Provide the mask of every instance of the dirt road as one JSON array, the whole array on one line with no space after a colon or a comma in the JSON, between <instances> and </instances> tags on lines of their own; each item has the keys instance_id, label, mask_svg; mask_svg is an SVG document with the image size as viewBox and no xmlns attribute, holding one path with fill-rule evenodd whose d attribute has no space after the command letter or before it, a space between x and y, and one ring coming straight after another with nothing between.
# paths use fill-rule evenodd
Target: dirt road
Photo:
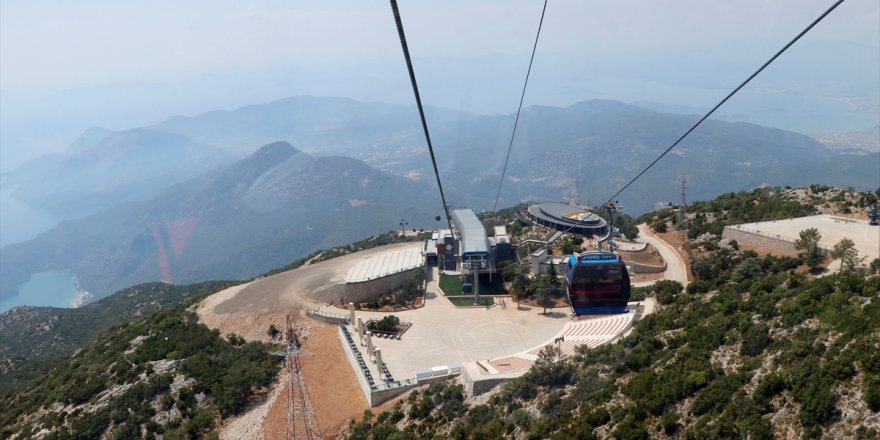
<instances>
[{"instance_id":1,"label":"dirt road","mask_svg":"<svg viewBox=\"0 0 880 440\"><path fill-rule=\"evenodd\" d=\"M667 263L667 269L664 273L663 278L680 282L683 286L687 286L688 282L688 275L686 266L682 257L677 250L664 241L660 239L648 228L646 224L638 224L639 236L635 241L644 241L654 246Z\"/></svg>"}]
</instances>

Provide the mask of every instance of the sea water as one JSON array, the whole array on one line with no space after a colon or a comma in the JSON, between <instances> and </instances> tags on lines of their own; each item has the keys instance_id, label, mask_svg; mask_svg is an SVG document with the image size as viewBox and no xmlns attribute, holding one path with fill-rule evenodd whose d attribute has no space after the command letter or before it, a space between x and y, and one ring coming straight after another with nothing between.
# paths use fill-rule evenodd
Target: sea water
<instances>
[{"instance_id":1,"label":"sea water","mask_svg":"<svg viewBox=\"0 0 880 440\"><path fill-rule=\"evenodd\" d=\"M34 207L26 203L11 197L12 188L4 187L0 192L0 247L15 243L26 241L36 237L40 233L50 229L59 222L60 217L46 210Z\"/></svg>"},{"instance_id":2,"label":"sea water","mask_svg":"<svg viewBox=\"0 0 880 440\"><path fill-rule=\"evenodd\" d=\"M77 289L74 276L70 273L62 271L50 271L33 274L29 280L17 286L18 295L10 298L0 298L0 313L20 305L62 307L72 307L82 293Z\"/></svg>"},{"instance_id":3,"label":"sea water","mask_svg":"<svg viewBox=\"0 0 880 440\"><path fill-rule=\"evenodd\" d=\"M31 279L15 287L19 294L10 298L0 298L0 313L19 305L63 307L73 307L82 294L77 287L74 275L64 271L50 271L32 274ZM61 220L60 216L49 211L35 207L11 197L11 192L15 189L5 185L0 192L0 246L26 241L53 227Z\"/></svg>"}]
</instances>

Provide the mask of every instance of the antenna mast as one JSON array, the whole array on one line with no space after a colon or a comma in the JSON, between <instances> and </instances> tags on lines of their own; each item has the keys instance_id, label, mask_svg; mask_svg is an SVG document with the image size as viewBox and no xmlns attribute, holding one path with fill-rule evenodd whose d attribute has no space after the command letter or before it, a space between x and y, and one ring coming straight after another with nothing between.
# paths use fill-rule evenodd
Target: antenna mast
<instances>
[{"instance_id":1,"label":"antenna mast","mask_svg":"<svg viewBox=\"0 0 880 440\"><path fill-rule=\"evenodd\" d=\"M687 206L686 199L687 179L687 175L681 175L681 200L679 210L679 214L677 224L677 230L682 231L687 230Z\"/></svg>"}]
</instances>

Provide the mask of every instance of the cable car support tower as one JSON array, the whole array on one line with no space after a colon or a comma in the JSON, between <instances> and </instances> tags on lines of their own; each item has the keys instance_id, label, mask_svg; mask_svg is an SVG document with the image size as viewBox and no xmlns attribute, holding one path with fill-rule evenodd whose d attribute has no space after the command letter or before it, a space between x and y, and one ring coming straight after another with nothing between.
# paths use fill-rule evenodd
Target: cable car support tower
<instances>
[{"instance_id":1,"label":"cable car support tower","mask_svg":"<svg viewBox=\"0 0 880 440\"><path fill-rule=\"evenodd\" d=\"M286 439L292 440L303 439L314 440L323 438L319 426L300 367L299 358L303 356L314 356L314 354L299 348L304 337L302 329L293 327L289 314L286 318L285 338L286 346L283 350L273 354L285 357L288 407L286 423Z\"/></svg>"}]
</instances>

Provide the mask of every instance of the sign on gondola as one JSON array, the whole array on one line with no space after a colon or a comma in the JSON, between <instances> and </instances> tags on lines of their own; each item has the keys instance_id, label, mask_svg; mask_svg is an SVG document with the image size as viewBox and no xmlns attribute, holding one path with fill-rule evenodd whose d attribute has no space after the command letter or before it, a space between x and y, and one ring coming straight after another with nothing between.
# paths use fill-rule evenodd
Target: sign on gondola
<instances>
[{"instance_id":1,"label":"sign on gondola","mask_svg":"<svg viewBox=\"0 0 880 440\"><path fill-rule=\"evenodd\" d=\"M584 261L607 260L617 260L616 254L609 252L589 252L591 253L580 254L578 257L578 261Z\"/></svg>"}]
</instances>

